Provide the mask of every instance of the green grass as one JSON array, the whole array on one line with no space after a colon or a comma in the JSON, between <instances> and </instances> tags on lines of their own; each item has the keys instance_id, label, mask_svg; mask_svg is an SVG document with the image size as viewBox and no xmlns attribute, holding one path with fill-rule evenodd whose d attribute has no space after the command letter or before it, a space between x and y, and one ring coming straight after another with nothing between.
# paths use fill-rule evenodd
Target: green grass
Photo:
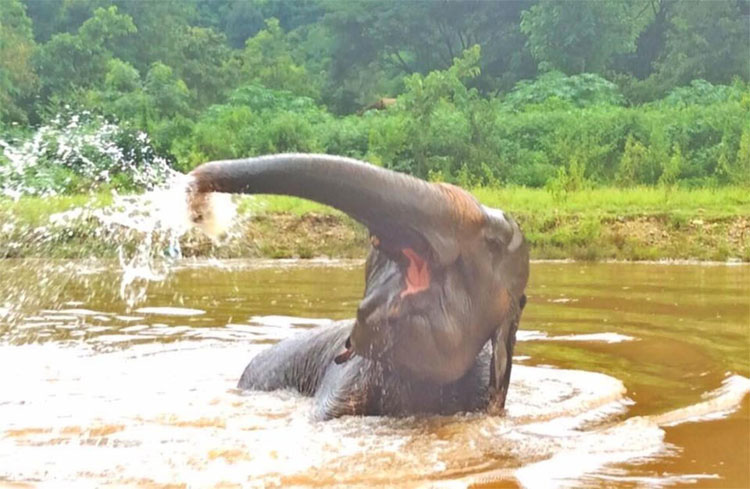
<instances>
[{"instance_id":1,"label":"green grass","mask_svg":"<svg viewBox=\"0 0 750 489\"><path fill-rule=\"evenodd\" d=\"M244 196L239 198L238 213L244 215L248 213L259 214L287 213L299 216L310 213L325 214L342 214L342 213L328 206L304 199L293 197L278 195L259 195L257 196Z\"/></svg>"},{"instance_id":2,"label":"green grass","mask_svg":"<svg viewBox=\"0 0 750 489\"><path fill-rule=\"evenodd\" d=\"M712 189L686 189L676 188L667 193L665 189L652 187L640 187L625 189L606 187L569 193L565 199L554 199L551 193L544 190L519 187L497 189L487 188L473 188L472 192L483 204L504 209L512 214L516 211L523 213L535 213L595 214L621 217L670 214L672 213L702 215L708 218L718 218L742 215L750 215L750 191L737 187L724 187Z\"/></svg>"},{"instance_id":3,"label":"green grass","mask_svg":"<svg viewBox=\"0 0 750 489\"><path fill-rule=\"evenodd\" d=\"M495 188L479 187L469 191L483 204L505 210L512 215L530 214L539 215L560 214L571 215L575 214L614 217L680 215L700 216L711 219L723 218L742 215L750 217L750 192L740 187L727 187L695 189L676 188L667 193L663 188L650 187L620 188L605 187L569 193L565 198L556 199L547 190L521 187ZM310 212L329 214L339 212L327 206L295 197L262 195L243 200L240 206L240 212L272 213L285 212L297 215L303 215Z\"/></svg>"},{"instance_id":4,"label":"green grass","mask_svg":"<svg viewBox=\"0 0 750 489\"><path fill-rule=\"evenodd\" d=\"M483 204L505 210L517 219L531 245L532 258L571 258L581 260L619 259L624 260L654 260L670 258L724 261L728 259L750 260L750 192L738 187L690 190L676 188L667 193L662 188L600 188L570 193L560 200L543 189L511 188L476 188L471 191ZM183 244L183 251L191 255L215 254L224 257L265 256L364 256L367 248L366 230L338 211L324 205L293 197L263 195L238 197L240 215L251 218L239 237L229 246L217 247L193 237ZM13 223L13 230L0 237L0 245L7 251L0 256L113 256L117 244L104 240L89 228L74 229L47 243L47 247L39 247L29 230L45 225L51 215L84 205L101 207L113 202L109 192L100 194L45 197L24 197L17 201L0 198L0 218L3 223Z\"/></svg>"},{"instance_id":5,"label":"green grass","mask_svg":"<svg viewBox=\"0 0 750 489\"><path fill-rule=\"evenodd\" d=\"M483 204L505 210L517 219L532 247L532 258L592 260L609 259L630 260L689 259L723 261L732 258L750 262L750 238L737 239L736 226L750 220L750 192L738 187L729 187L698 189L640 187L623 189L608 187L572 192L557 199L547 190L519 187L502 188L477 188L470 190ZM240 214L265 215L270 216L281 213L302 216L311 214L326 215L342 215L338 211L323 205L294 197L262 195L241 199ZM338 251L299 249L287 245L283 253L301 255L320 253L335 255ZM733 242L726 239L733 226L735 230ZM341 226L352 226L351 221L343 220ZM264 254L275 254L265 249Z\"/></svg>"},{"instance_id":6,"label":"green grass","mask_svg":"<svg viewBox=\"0 0 750 489\"><path fill-rule=\"evenodd\" d=\"M533 215L538 217L552 215L572 215L606 217L659 216L670 215L672 220L678 223L692 216L717 219L735 216L750 216L750 191L739 187L723 187L712 189L674 189L668 195L663 188L641 187L626 189L604 187L570 193L563 199L556 199L546 190L521 187L495 188L472 188L471 192L483 204L502 209L513 215ZM103 207L113 202L110 192L84 195L63 195L47 197L23 197L17 201L0 198L0 214L12 214L19 222L40 226L53 214L84 205ZM325 214L342 214L328 206L300 198L275 195L260 195L239 198L239 214L266 214L287 213L299 216L310 213Z\"/></svg>"},{"instance_id":7,"label":"green grass","mask_svg":"<svg viewBox=\"0 0 750 489\"><path fill-rule=\"evenodd\" d=\"M62 195L41 197L33 196L24 196L17 200L13 200L5 198L0 198L0 214L6 222L11 216L19 224L31 226L38 226L46 224L51 215L84 206L97 208L104 207L112 203L113 199L112 194L103 192L94 194Z\"/></svg>"}]
</instances>

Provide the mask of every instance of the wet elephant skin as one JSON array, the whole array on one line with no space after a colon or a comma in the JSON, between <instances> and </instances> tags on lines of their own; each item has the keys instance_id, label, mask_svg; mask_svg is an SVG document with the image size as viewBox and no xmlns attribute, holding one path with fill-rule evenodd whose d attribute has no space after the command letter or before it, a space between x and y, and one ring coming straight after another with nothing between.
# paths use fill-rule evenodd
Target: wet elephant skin
<instances>
[{"instance_id":1,"label":"wet elephant skin","mask_svg":"<svg viewBox=\"0 0 750 489\"><path fill-rule=\"evenodd\" d=\"M417 381L382 363L358 356L340 364L334 363L334 357L343 348L353 326L353 321L342 321L330 326L316 328L283 341L253 358L242 374L238 385L241 389L268 391L280 389L294 389L315 399L313 417L323 420L346 415L385 415L400 416L420 413L447 414L486 409L489 401L489 368L491 353L489 347L483 349L472 368L460 379L448 384L439 384L427 381Z\"/></svg>"},{"instance_id":2,"label":"wet elephant skin","mask_svg":"<svg viewBox=\"0 0 750 489\"><path fill-rule=\"evenodd\" d=\"M241 388L267 390L291 387L316 398L316 417L327 418L348 414L409 414L418 412L447 413L485 408L497 413L503 409L509 383L515 335L525 301L529 269L528 246L516 222L502 211L484 206L466 191L452 185L431 183L351 159L325 155L287 154L203 164L192 172L188 203L195 223L213 218L207 195L211 192L285 194L311 199L340 209L369 228L372 246L365 267L366 286L353 323L318 331L276 345L249 364L239 384Z\"/></svg>"}]
</instances>

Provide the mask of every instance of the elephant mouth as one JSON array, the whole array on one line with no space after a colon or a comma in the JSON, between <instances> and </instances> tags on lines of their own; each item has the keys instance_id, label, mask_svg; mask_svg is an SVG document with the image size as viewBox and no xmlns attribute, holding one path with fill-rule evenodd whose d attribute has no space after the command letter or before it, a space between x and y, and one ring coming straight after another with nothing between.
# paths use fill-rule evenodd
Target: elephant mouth
<instances>
[{"instance_id":1,"label":"elephant mouth","mask_svg":"<svg viewBox=\"0 0 750 489\"><path fill-rule=\"evenodd\" d=\"M437 281L433 274L434 265L426 257L409 247L403 248L397 253L384 251L380 240L374 235L372 241L375 258L369 257L367 267L367 283L364 297L359 306L354 334L363 332L374 333L377 345L369 344L367 356L382 358L387 357L393 346L394 332L411 321L415 315L424 315L426 311L424 306L432 302L434 294L429 291L436 285ZM344 363L357 354L351 335L347 339L343 349L334 359L336 364Z\"/></svg>"},{"instance_id":2,"label":"elephant mouth","mask_svg":"<svg viewBox=\"0 0 750 489\"><path fill-rule=\"evenodd\" d=\"M373 241L373 248L366 264L366 283L364 296L358 307L355 325L343 348L335 358L337 364L345 363L356 354L389 364L394 358L394 353L413 341L423 342L409 338L409 333L415 326L427 332L431 325L451 323L451 314L446 314L442 306L448 302L443 296L446 289L444 282L446 270L432 257L430 248L423 248L420 252L410 246L396 249L386 247L386 243L376 238ZM419 344L414 344L414 352L420 352Z\"/></svg>"},{"instance_id":3,"label":"elephant mouth","mask_svg":"<svg viewBox=\"0 0 750 489\"><path fill-rule=\"evenodd\" d=\"M405 273L405 287L400 294L401 298L411 295L419 293L425 290L429 289L431 280L431 271L429 263L411 248L406 248L401 251L408 260L408 266Z\"/></svg>"}]
</instances>

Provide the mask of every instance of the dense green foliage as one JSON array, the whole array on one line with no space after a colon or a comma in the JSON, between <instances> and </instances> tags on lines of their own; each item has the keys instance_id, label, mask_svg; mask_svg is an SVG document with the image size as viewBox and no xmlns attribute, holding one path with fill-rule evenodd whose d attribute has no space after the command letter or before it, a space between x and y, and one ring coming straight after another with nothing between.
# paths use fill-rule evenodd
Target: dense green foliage
<instances>
[{"instance_id":1,"label":"dense green foliage","mask_svg":"<svg viewBox=\"0 0 750 489\"><path fill-rule=\"evenodd\" d=\"M427 178L452 181L466 186L508 184L548 188L557 199L592 185L696 186L750 183L750 3L746 0L685 1L669 0L555 1L551 0L390 2L327 0L160 0L3 0L0 11L0 188L18 186L65 191L81 190L106 175L125 188L135 183L132 169L163 160L184 171L204 161L286 151L312 151L348 155ZM92 142L82 150L84 158L56 158L61 143L83 131L87 134L114 134L105 143L140 161L124 165ZM19 148L29 148L34 168L18 168ZM85 124L68 127L60 122L76 114L92 113ZM397 99L387 110L366 110L383 96Z\"/></svg>"}]
</instances>

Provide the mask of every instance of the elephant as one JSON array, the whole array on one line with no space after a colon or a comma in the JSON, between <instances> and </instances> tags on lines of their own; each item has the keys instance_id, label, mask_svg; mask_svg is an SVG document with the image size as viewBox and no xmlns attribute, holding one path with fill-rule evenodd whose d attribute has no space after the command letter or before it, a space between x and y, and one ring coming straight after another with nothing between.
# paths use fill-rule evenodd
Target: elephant
<instances>
[{"instance_id":1,"label":"elephant","mask_svg":"<svg viewBox=\"0 0 750 489\"><path fill-rule=\"evenodd\" d=\"M354 319L311 330L282 341L251 359L237 385L246 390L294 389L315 399L313 417L323 420L345 415L381 415L444 414L482 410L502 414L508 390L516 332L526 300L525 290L529 275L529 247L517 223L503 211L482 205L471 194L454 185L429 182L347 157L315 154L280 154L244 159L204 163L190 173L188 195L190 217L195 224L212 219L209 193L283 194L305 198L337 208L369 228L371 245L365 266L365 290Z\"/></svg>"},{"instance_id":2,"label":"elephant","mask_svg":"<svg viewBox=\"0 0 750 489\"><path fill-rule=\"evenodd\" d=\"M397 100L396 98L383 97L379 99L375 102L363 108L356 113L361 116L366 112L370 110L384 110L396 104Z\"/></svg>"}]
</instances>

